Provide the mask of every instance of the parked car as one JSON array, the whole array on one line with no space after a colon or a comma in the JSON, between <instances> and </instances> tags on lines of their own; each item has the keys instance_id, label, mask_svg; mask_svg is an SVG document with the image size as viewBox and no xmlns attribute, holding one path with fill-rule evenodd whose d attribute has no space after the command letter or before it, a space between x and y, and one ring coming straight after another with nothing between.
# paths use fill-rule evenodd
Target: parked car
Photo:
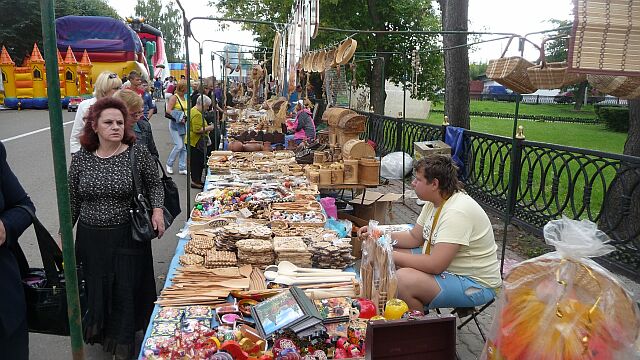
<instances>
[{"instance_id":1,"label":"parked car","mask_svg":"<svg viewBox=\"0 0 640 360\"><path fill-rule=\"evenodd\" d=\"M82 101L83 99L80 97L71 97L69 103L67 107L68 112L76 112L78 108L78 106Z\"/></svg>"},{"instance_id":2,"label":"parked car","mask_svg":"<svg viewBox=\"0 0 640 360\"><path fill-rule=\"evenodd\" d=\"M512 90L508 89L501 85L485 85L482 94L482 98L486 100L501 101L515 101L516 99L515 93Z\"/></svg>"}]
</instances>

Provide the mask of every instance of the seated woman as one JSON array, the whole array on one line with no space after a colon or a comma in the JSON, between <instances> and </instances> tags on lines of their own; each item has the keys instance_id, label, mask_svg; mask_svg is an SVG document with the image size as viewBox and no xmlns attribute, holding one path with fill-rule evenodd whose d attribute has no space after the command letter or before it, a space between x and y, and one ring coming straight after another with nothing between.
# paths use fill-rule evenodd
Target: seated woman
<instances>
[{"instance_id":1,"label":"seated woman","mask_svg":"<svg viewBox=\"0 0 640 360\"><path fill-rule=\"evenodd\" d=\"M462 190L462 186L457 177L457 169L449 156L443 155L432 155L418 161L415 167L415 178L412 183L418 197L426 202L413 230L392 233L391 238L396 242L393 257L397 268L398 286L398 297L404 300L412 310L423 310L426 305L429 309L445 307L473 307L487 303L495 297L496 291L501 285L500 267L497 257L497 249L491 223L486 213L478 203ZM367 232L366 227L362 227L361 233Z\"/></svg>"},{"instance_id":2,"label":"seated woman","mask_svg":"<svg viewBox=\"0 0 640 360\"><path fill-rule=\"evenodd\" d=\"M291 139L295 140L296 144L299 144L303 141L312 142L316 137L316 133L314 121L312 117L312 114L309 108L312 105L308 102L305 107L304 100L299 100L295 107L296 117L294 121L287 120L287 129L295 133L292 135L287 135L285 138L285 144Z\"/></svg>"}]
</instances>

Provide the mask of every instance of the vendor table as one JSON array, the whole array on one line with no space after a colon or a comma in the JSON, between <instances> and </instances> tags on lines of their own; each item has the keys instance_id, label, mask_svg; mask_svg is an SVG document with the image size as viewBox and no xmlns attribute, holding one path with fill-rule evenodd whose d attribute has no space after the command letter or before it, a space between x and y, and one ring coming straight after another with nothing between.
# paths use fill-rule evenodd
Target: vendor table
<instances>
[{"instance_id":1,"label":"vendor table","mask_svg":"<svg viewBox=\"0 0 640 360\"><path fill-rule=\"evenodd\" d=\"M368 188L375 188L379 185L374 185L352 184L337 184L327 185L317 184L318 190L341 190L341 198L345 197L344 196L344 190L351 190L353 198L354 190L363 190L361 205L364 203L366 192Z\"/></svg>"}]
</instances>

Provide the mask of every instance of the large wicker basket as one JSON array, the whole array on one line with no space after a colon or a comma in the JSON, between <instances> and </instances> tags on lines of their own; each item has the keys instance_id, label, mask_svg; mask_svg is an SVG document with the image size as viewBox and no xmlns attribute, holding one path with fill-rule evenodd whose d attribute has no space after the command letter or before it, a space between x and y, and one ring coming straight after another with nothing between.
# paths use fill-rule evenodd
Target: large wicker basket
<instances>
[{"instance_id":1,"label":"large wicker basket","mask_svg":"<svg viewBox=\"0 0 640 360\"><path fill-rule=\"evenodd\" d=\"M515 92L521 94L527 94L535 92L537 89L532 83L527 72L528 68L533 67L534 64L523 58L518 56L510 57L504 57L513 39L513 36L509 41L504 51L499 59L490 60L486 72L487 77L492 79Z\"/></svg>"},{"instance_id":2,"label":"large wicker basket","mask_svg":"<svg viewBox=\"0 0 640 360\"><path fill-rule=\"evenodd\" d=\"M557 89L566 86L586 81L586 75L582 74L572 73L567 72L568 66L566 62L546 62L545 52L544 51L546 42L561 37L554 37L543 40L540 50L540 55L541 61L540 65L533 66L527 69L527 72L532 85L540 89Z\"/></svg>"},{"instance_id":3,"label":"large wicker basket","mask_svg":"<svg viewBox=\"0 0 640 360\"><path fill-rule=\"evenodd\" d=\"M609 75L595 75L589 74L587 78L591 86L601 92L626 99L635 99L640 98L640 77L617 76Z\"/></svg>"}]
</instances>

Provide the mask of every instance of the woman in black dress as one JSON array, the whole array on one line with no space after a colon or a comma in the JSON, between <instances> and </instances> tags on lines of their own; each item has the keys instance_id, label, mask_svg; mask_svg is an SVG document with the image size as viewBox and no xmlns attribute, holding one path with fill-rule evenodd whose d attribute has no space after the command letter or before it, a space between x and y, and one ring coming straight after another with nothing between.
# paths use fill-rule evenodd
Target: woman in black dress
<instances>
[{"instance_id":1,"label":"woman in black dress","mask_svg":"<svg viewBox=\"0 0 640 360\"><path fill-rule=\"evenodd\" d=\"M152 221L160 237L165 231L161 206L164 199L163 191L156 164L146 147L135 143L135 136L127 122L131 121L126 105L121 100L110 97L100 99L90 108L80 140L82 149L73 157L69 172L70 195L73 223L77 221L76 244L76 256L83 269L88 297L87 311L83 319L84 339L90 344L101 343L104 350L113 354L119 359L130 359L136 355L134 340L136 331L145 329L153 309L156 293L150 242L143 243L132 240L129 214L133 193L132 172L130 152L134 151L137 167L143 188L153 208Z\"/></svg>"}]
</instances>

